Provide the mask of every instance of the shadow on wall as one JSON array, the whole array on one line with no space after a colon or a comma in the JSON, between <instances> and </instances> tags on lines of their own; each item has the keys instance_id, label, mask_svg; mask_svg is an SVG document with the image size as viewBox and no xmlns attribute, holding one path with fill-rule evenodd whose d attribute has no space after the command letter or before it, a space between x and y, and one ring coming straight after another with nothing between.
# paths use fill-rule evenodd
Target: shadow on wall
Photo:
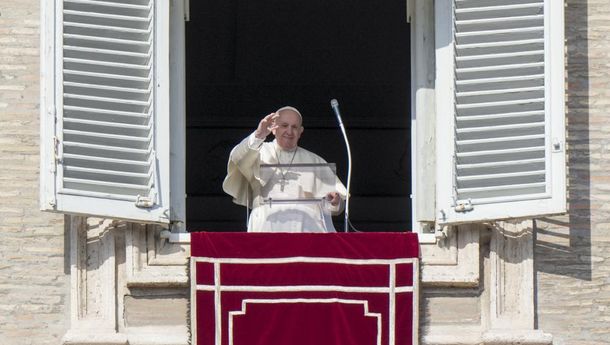
<instances>
[{"instance_id":1,"label":"shadow on wall","mask_svg":"<svg viewBox=\"0 0 610 345\"><path fill-rule=\"evenodd\" d=\"M535 223L536 235L535 250L537 271L571 277L589 282L592 276L591 253L591 218L592 214L591 193L589 102L589 63L587 34L588 30L588 7L586 2L578 1L568 1L565 11L565 35L567 51L566 60L566 79L567 83L566 98L567 151L568 197L568 215L538 219Z\"/></svg>"}]
</instances>

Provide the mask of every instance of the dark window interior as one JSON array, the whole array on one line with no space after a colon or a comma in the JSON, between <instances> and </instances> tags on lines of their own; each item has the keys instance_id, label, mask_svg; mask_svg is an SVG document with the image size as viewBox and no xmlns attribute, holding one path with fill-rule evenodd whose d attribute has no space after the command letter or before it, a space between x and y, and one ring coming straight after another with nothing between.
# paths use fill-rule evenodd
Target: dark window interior
<instances>
[{"instance_id":1,"label":"dark window interior","mask_svg":"<svg viewBox=\"0 0 610 345\"><path fill-rule=\"evenodd\" d=\"M226 172L226 162L231 148L254 130L262 117L285 105L293 105L303 113L305 130L299 144L336 164L338 175L346 184L347 158L343 139L329 104L330 99L338 98L352 149L353 164L350 209L350 221L359 231L404 231L410 229L411 207L410 196L410 55L409 26L405 20L405 0L389 0L382 3L368 0L318 0L298 1L276 0L199 0L190 2L191 20L186 23L187 95L187 225L190 231L245 231L245 209L232 203L231 198L222 191L221 185ZM343 229L343 215L335 218L336 229Z\"/></svg>"}]
</instances>

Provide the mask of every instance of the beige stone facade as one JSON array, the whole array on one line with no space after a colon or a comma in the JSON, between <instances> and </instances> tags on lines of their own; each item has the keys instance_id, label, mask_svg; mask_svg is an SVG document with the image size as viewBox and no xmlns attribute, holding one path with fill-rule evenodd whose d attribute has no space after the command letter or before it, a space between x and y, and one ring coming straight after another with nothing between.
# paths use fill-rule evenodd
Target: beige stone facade
<instances>
[{"instance_id":1,"label":"beige stone facade","mask_svg":"<svg viewBox=\"0 0 610 345\"><path fill-rule=\"evenodd\" d=\"M424 260L421 331L423 344L517 344L593 345L610 344L610 127L607 113L610 108L610 3L606 0L566 0L566 37L568 192L568 215L529 221L454 229L436 248L423 248ZM73 218L38 211L39 148L39 42L40 8L38 0L3 0L0 5L0 158L2 165L0 180L0 344L186 344L188 340L188 289L185 259L188 255L188 245L170 243L161 237L158 229L108 220Z\"/></svg>"},{"instance_id":2,"label":"beige stone facade","mask_svg":"<svg viewBox=\"0 0 610 345\"><path fill-rule=\"evenodd\" d=\"M0 159L2 169L0 176L0 344L58 344L68 327L69 290L67 270L64 223L62 215L39 212L38 203L39 137L39 1L5 0L0 5Z\"/></svg>"},{"instance_id":3,"label":"beige stone facade","mask_svg":"<svg viewBox=\"0 0 610 345\"><path fill-rule=\"evenodd\" d=\"M610 50L610 2L597 0L583 1L567 1L566 14L567 66L567 129L568 145L569 213L565 216L537 221L538 232L535 247L535 266L537 281L537 325L554 336L555 344L610 344L610 207L610 164L609 158L610 130L608 118L610 91L610 72L608 61Z\"/></svg>"}]
</instances>

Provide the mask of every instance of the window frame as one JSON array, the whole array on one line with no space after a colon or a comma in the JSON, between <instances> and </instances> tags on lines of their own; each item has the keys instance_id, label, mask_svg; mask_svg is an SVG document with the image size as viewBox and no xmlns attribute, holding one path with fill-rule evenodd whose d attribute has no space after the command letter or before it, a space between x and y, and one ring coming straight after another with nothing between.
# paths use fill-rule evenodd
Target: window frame
<instances>
[{"instance_id":1,"label":"window frame","mask_svg":"<svg viewBox=\"0 0 610 345\"><path fill-rule=\"evenodd\" d=\"M565 213L566 209L565 125L564 49L563 34L564 21L563 12L563 2L556 2L545 0L544 34L545 40L545 100L546 118L545 123L546 177L549 182L546 196L529 200L501 201L477 205L470 212L457 212L451 202L453 198L453 177L454 171L453 146L448 147L447 142L454 142L454 119L453 48L452 1L435 1L436 75L436 204L436 224L441 225L479 222Z\"/></svg>"},{"instance_id":2,"label":"window frame","mask_svg":"<svg viewBox=\"0 0 610 345\"><path fill-rule=\"evenodd\" d=\"M41 82L40 103L40 210L48 211L104 217L149 223L176 224L183 229L185 220L185 169L184 42L184 0L154 1L154 73L153 94L154 92L153 134L156 175L155 180L158 204L150 208L139 207L132 201L112 199L108 198L65 194L61 190L62 172L61 157L63 98L62 78L63 68L63 2L45 0L41 2L41 45L40 78Z\"/></svg>"}]
</instances>

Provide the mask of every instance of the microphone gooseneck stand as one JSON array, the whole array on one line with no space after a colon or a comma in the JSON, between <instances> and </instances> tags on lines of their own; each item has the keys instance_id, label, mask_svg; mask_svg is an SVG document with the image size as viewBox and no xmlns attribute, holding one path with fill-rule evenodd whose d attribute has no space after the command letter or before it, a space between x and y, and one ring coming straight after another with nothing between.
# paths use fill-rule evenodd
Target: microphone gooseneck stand
<instances>
[{"instance_id":1,"label":"microphone gooseneck stand","mask_svg":"<svg viewBox=\"0 0 610 345\"><path fill-rule=\"evenodd\" d=\"M349 203L350 197L351 175L352 165L351 150L344 125L341 116L337 99L332 99L330 103L333 110L335 114L340 128L342 132L346 147L348 158L348 163L347 186L347 191L345 203L345 209L344 213L345 217L344 222L344 232L348 232L349 226Z\"/></svg>"}]
</instances>

